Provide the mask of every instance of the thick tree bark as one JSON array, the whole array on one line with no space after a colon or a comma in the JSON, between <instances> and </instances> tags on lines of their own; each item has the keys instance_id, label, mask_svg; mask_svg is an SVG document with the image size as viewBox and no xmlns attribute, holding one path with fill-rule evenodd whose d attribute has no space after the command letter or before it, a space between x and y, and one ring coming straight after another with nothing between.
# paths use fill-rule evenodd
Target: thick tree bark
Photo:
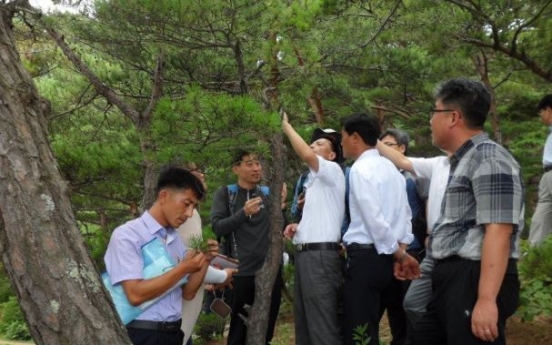
<instances>
[{"instance_id":1,"label":"thick tree bark","mask_svg":"<svg viewBox=\"0 0 552 345\"><path fill-rule=\"evenodd\" d=\"M281 207L281 197L280 192L284 181L285 163L284 148L282 140L282 135L278 133L273 135L271 142L271 149L274 172L270 186L271 191L269 200L270 208L270 221L269 250L261 270L257 272L255 282L255 294L254 303L250 310L246 323L248 328L246 344L250 345L266 344L266 337L271 299L272 290L280 266L282 261L283 245L283 240L282 231L284 223Z\"/></svg>"},{"instance_id":2,"label":"thick tree bark","mask_svg":"<svg viewBox=\"0 0 552 345\"><path fill-rule=\"evenodd\" d=\"M14 44L12 33L12 6L0 4L0 253L33 338L37 344L130 344L125 331L110 301L78 230L68 195L68 189L60 174L48 142L44 118L40 108L40 99L29 75L24 69Z\"/></svg>"}]
</instances>

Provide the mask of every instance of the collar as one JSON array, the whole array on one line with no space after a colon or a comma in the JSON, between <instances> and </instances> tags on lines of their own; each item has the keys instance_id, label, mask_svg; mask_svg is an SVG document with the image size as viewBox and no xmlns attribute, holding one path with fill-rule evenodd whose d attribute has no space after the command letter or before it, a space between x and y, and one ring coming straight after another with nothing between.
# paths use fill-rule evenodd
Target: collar
<instances>
[{"instance_id":1,"label":"collar","mask_svg":"<svg viewBox=\"0 0 552 345\"><path fill-rule=\"evenodd\" d=\"M489 139L488 134L484 133L480 133L468 139L459 149L458 148L450 158L450 161L452 165L454 162L458 162L464 155L474 147L483 142Z\"/></svg>"},{"instance_id":2,"label":"collar","mask_svg":"<svg viewBox=\"0 0 552 345\"><path fill-rule=\"evenodd\" d=\"M175 238L175 230L171 227L166 228L159 224L151 215L148 210L142 214L141 218L150 235L160 238L168 243L172 242Z\"/></svg>"},{"instance_id":3,"label":"collar","mask_svg":"<svg viewBox=\"0 0 552 345\"><path fill-rule=\"evenodd\" d=\"M366 159L367 159L370 157L379 157L380 155L376 148L371 148L366 150L357 158L356 162L357 161L360 161Z\"/></svg>"}]
</instances>

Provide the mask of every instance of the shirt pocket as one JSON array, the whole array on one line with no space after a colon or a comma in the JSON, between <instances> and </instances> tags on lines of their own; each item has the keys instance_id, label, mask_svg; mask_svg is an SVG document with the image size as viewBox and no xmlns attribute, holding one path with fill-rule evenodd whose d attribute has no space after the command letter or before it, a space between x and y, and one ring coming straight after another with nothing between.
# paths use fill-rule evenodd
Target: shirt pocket
<instances>
[{"instance_id":1,"label":"shirt pocket","mask_svg":"<svg viewBox=\"0 0 552 345\"><path fill-rule=\"evenodd\" d=\"M475 210L470 210L475 206L474 200L473 191L468 181L467 180L463 181L460 179L455 179L448 184L445 196L446 204L441 205L441 211L447 220L452 223L463 222L467 220L466 218L472 211L475 212ZM475 216L474 212L473 216Z\"/></svg>"}]
</instances>

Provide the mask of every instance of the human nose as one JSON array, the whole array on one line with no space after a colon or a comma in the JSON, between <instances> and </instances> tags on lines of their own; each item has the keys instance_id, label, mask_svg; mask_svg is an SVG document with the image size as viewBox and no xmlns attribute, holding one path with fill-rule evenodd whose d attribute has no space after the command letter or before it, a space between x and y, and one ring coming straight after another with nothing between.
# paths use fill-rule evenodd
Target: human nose
<instances>
[{"instance_id":1,"label":"human nose","mask_svg":"<svg viewBox=\"0 0 552 345\"><path fill-rule=\"evenodd\" d=\"M193 215L193 211L194 207L193 205L189 205L186 209L185 211L185 215L189 218Z\"/></svg>"}]
</instances>

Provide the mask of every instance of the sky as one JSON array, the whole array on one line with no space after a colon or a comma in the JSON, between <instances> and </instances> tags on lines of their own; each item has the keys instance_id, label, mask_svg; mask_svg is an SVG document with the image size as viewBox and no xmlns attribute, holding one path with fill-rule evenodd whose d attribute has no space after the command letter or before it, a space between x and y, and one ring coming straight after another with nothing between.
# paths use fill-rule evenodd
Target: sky
<instances>
[{"instance_id":1,"label":"sky","mask_svg":"<svg viewBox=\"0 0 552 345\"><path fill-rule=\"evenodd\" d=\"M72 11L77 12L77 8L72 8L68 6L54 5L51 0L29 0L29 2L32 6L37 7L47 12L48 11L55 10L68 11Z\"/></svg>"}]
</instances>

